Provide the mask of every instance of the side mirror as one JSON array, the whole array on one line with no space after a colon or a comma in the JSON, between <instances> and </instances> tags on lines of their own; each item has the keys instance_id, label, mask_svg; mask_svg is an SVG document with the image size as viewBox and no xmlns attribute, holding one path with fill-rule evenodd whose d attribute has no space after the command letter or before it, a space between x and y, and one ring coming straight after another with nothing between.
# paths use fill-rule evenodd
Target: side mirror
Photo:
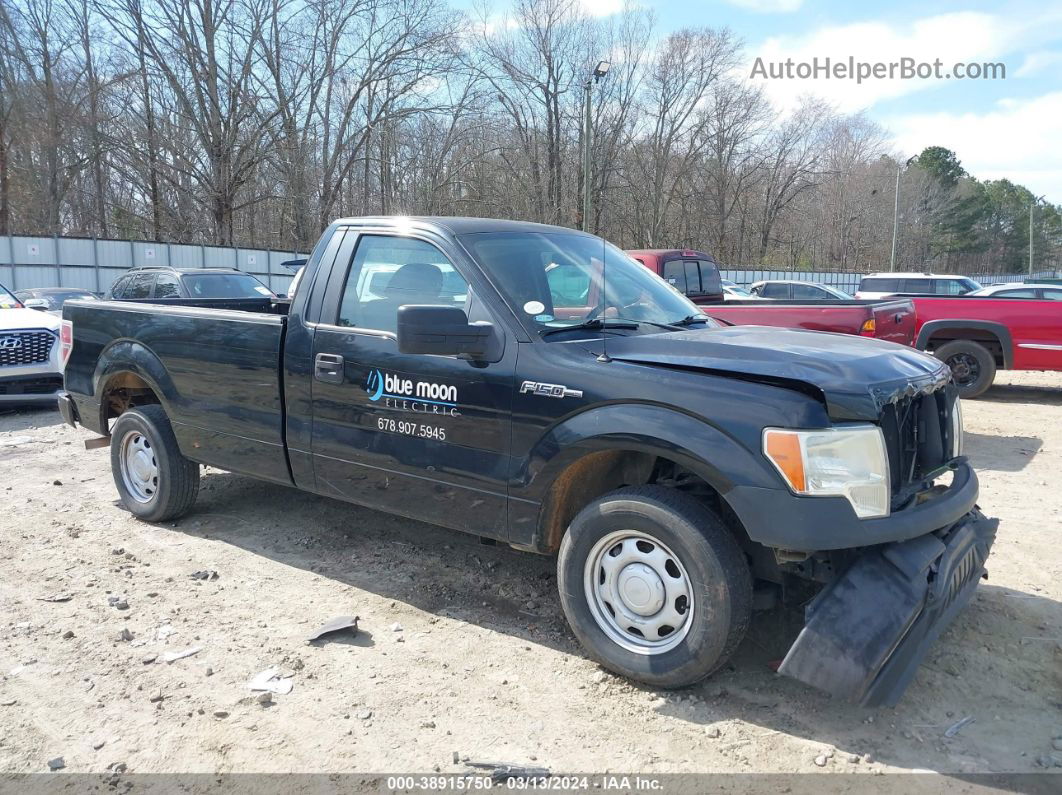
<instances>
[{"instance_id":1,"label":"side mirror","mask_svg":"<svg viewBox=\"0 0 1062 795\"><path fill-rule=\"evenodd\" d=\"M397 336L399 352L408 354L459 355L479 356L487 353L494 331L491 323L470 323L462 308L451 306L421 305L406 305L399 307L397 315Z\"/></svg>"},{"instance_id":2,"label":"side mirror","mask_svg":"<svg viewBox=\"0 0 1062 795\"><path fill-rule=\"evenodd\" d=\"M39 298L33 298L24 300L23 303L24 307L40 311L48 311L49 307L47 300Z\"/></svg>"}]
</instances>

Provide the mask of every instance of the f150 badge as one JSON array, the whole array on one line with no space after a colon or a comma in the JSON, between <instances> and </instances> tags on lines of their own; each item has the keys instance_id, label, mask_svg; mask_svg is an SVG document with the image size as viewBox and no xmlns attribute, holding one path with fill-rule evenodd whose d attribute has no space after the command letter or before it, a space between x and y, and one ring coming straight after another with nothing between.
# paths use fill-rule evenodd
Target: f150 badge
<instances>
[{"instance_id":1,"label":"f150 badge","mask_svg":"<svg viewBox=\"0 0 1062 795\"><path fill-rule=\"evenodd\" d=\"M523 381L519 393L524 394L531 393L536 395L557 398L571 397L580 398L583 396L583 391L579 390L571 389L563 385L537 382L531 381Z\"/></svg>"}]
</instances>

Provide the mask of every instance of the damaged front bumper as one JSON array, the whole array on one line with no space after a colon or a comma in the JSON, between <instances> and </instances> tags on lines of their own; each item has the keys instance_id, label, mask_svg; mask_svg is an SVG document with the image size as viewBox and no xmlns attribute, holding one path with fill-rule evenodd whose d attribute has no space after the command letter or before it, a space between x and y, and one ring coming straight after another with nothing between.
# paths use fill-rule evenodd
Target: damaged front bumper
<instances>
[{"instance_id":1,"label":"damaged front bumper","mask_svg":"<svg viewBox=\"0 0 1062 795\"><path fill-rule=\"evenodd\" d=\"M985 571L984 566L996 534L998 520L986 518L975 508L943 531L870 548L813 599L806 609L806 624L779 668L779 672L863 706L895 706L906 689L930 646L969 601Z\"/></svg>"}]
</instances>

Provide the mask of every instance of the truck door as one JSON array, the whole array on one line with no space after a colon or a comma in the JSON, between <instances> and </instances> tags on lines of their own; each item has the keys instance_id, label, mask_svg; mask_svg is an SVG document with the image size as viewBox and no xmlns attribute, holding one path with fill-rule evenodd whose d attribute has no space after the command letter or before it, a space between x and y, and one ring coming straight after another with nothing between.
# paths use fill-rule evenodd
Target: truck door
<instances>
[{"instance_id":1,"label":"truck door","mask_svg":"<svg viewBox=\"0 0 1062 795\"><path fill-rule=\"evenodd\" d=\"M445 304L463 306L468 313L474 302L464 273L440 247L443 243L415 237L382 233L360 234L348 231L332 268L313 344L312 404L313 408L312 453L317 491L358 503L477 534L502 538L504 534L516 344L507 344L499 362L474 362L457 357L399 353L396 336L398 307L407 304Z\"/></svg>"}]
</instances>

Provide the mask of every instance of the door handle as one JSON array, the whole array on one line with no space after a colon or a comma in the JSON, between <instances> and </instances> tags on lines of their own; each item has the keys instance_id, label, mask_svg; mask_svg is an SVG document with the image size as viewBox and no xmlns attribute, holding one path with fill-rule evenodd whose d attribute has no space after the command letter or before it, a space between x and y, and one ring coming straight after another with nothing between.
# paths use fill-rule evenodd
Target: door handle
<instances>
[{"instance_id":1,"label":"door handle","mask_svg":"<svg viewBox=\"0 0 1062 795\"><path fill-rule=\"evenodd\" d=\"M340 355L324 353L320 353L316 355L314 363L314 378L322 382L338 384L344 382L344 358Z\"/></svg>"}]
</instances>

